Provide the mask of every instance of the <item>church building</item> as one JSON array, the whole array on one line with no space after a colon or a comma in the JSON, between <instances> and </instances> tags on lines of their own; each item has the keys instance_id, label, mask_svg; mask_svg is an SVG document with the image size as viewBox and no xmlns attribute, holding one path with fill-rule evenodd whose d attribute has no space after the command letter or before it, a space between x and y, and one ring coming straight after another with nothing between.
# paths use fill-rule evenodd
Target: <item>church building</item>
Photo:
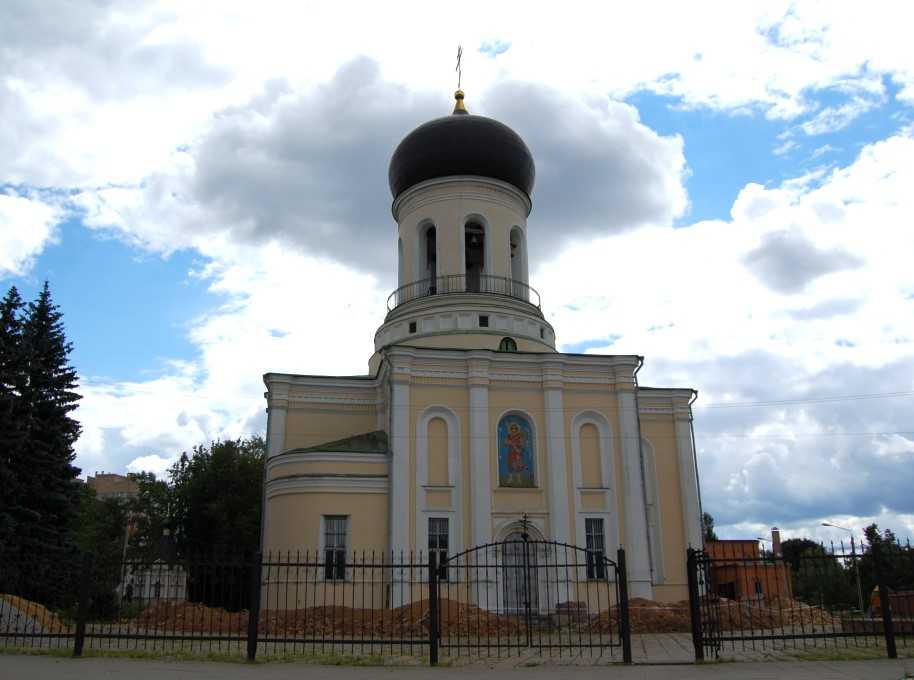
<instances>
[{"instance_id":1,"label":"church building","mask_svg":"<svg viewBox=\"0 0 914 680\"><path fill-rule=\"evenodd\" d=\"M331 376L266 373L267 447L262 551L317 550L322 556L363 551L456 554L477 546L517 539L523 531L531 540L563 542L613 557L620 546L625 548L630 596L670 602L687 598L686 549L703 545L691 406L697 393L689 388L657 388L638 385L641 356L560 353L556 349L556 332L543 315L539 295L528 282L528 240L537 238L536 220L530 220L535 173L534 158L524 141L506 124L468 113L458 89L453 113L427 122L406 135L393 154L389 168L393 218L397 226L398 288L390 295L385 322L376 330L368 375Z\"/></svg>"}]
</instances>

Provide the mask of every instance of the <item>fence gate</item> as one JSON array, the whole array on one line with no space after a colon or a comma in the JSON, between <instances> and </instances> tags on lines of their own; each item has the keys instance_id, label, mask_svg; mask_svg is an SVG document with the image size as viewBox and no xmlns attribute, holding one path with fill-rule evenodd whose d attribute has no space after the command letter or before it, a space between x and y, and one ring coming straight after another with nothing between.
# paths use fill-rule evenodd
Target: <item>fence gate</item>
<instances>
[{"instance_id":1,"label":"fence gate","mask_svg":"<svg viewBox=\"0 0 914 680\"><path fill-rule=\"evenodd\" d=\"M434 601L431 613L437 624L432 632L434 649L448 655L485 655L498 656L528 653L555 655L621 655L624 662L631 662L631 652L624 550L620 549L614 562L601 552L557 542L530 540L526 534L516 533L501 542L483 545L443 559L433 572L431 595Z\"/></svg>"},{"instance_id":2,"label":"fence gate","mask_svg":"<svg viewBox=\"0 0 914 680\"><path fill-rule=\"evenodd\" d=\"M713 584L712 559L703 551L689 549L687 555L687 565L690 611L691 627L696 660L700 661L706 658L718 658L721 647L721 628L720 599Z\"/></svg>"}]
</instances>

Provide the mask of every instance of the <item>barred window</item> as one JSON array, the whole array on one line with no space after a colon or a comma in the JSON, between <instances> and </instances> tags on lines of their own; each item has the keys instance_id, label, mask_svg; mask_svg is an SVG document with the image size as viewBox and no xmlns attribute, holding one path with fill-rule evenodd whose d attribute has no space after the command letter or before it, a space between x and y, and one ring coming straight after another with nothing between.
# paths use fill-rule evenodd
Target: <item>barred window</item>
<instances>
[{"instance_id":1,"label":"barred window","mask_svg":"<svg viewBox=\"0 0 914 680\"><path fill-rule=\"evenodd\" d=\"M437 562L439 565L443 564L447 558L449 545L449 520L446 518L429 518L428 533L428 547L429 553L436 552ZM447 580L447 573L444 567L439 572L440 580Z\"/></svg>"},{"instance_id":2,"label":"barred window","mask_svg":"<svg viewBox=\"0 0 914 680\"><path fill-rule=\"evenodd\" d=\"M326 580L345 580L345 565L347 522L347 516L324 516L324 553L325 559L324 568L325 572L324 576Z\"/></svg>"},{"instance_id":3,"label":"barred window","mask_svg":"<svg viewBox=\"0 0 914 680\"><path fill-rule=\"evenodd\" d=\"M597 518L585 518L585 524L587 559L587 578L593 580L602 580L606 578L604 523L603 519Z\"/></svg>"}]
</instances>

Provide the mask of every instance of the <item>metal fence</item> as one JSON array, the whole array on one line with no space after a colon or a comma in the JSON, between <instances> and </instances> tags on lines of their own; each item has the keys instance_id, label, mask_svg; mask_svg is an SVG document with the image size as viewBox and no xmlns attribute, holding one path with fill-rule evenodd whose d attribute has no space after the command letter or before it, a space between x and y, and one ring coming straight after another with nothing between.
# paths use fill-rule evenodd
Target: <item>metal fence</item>
<instances>
[{"instance_id":1,"label":"metal fence","mask_svg":"<svg viewBox=\"0 0 914 680\"><path fill-rule=\"evenodd\" d=\"M387 305L390 312L401 304L431 296L464 293L481 293L508 296L540 307L541 302L539 293L526 283L511 278L485 274L474 275L448 275L414 281L400 287L390 294Z\"/></svg>"},{"instance_id":2,"label":"metal fence","mask_svg":"<svg viewBox=\"0 0 914 680\"><path fill-rule=\"evenodd\" d=\"M378 655L425 657L437 664L439 651L447 655L505 655L525 649L553 653L615 654L620 649L625 660L630 661L623 551L614 562L601 554L562 544L526 541L486 545L439 561L438 553L347 553L337 550L273 553L247 558L224 556L169 561L127 560L106 563L79 555L58 568L68 574L54 596L30 590L24 584L33 580L4 578L0 593L0 642L12 646L65 648L80 656L85 648L240 655ZM7 574L28 574L29 564L6 565Z\"/></svg>"},{"instance_id":3,"label":"metal fence","mask_svg":"<svg viewBox=\"0 0 914 680\"><path fill-rule=\"evenodd\" d=\"M708 546L708 551L689 550L687 567L689 579L691 623L696 660L720 656L723 652L745 650L777 650L819 648L883 647L890 658L896 658L898 646L914 645L914 551L910 547L886 542L873 545L865 554L846 550L844 545L823 545L805 541L785 555L747 551L743 542L722 542Z\"/></svg>"}]
</instances>

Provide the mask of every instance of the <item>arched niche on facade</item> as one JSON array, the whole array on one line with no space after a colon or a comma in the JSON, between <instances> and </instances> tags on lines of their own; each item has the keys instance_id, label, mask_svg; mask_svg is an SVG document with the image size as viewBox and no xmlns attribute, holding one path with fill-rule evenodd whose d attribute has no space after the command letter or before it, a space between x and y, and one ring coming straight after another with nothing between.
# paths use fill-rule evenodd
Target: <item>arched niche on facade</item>
<instances>
[{"instance_id":1,"label":"arched niche on facade","mask_svg":"<svg viewBox=\"0 0 914 680\"><path fill-rule=\"evenodd\" d=\"M462 492L460 422L456 412L445 406L431 406L420 412L416 425L416 482L418 486L416 504L416 548L425 552L428 542L428 521L430 517L448 518L450 552L456 552L462 549Z\"/></svg>"},{"instance_id":2,"label":"arched niche on facade","mask_svg":"<svg viewBox=\"0 0 914 680\"><path fill-rule=\"evenodd\" d=\"M582 547L587 546L586 525L588 519L602 520L604 541L607 553L611 558L619 544L619 533L618 488L616 483L612 428L608 419L604 414L594 410L588 410L576 414L572 419L571 426L573 490L575 513L575 542Z\"/></svg>"}]
</instances>

